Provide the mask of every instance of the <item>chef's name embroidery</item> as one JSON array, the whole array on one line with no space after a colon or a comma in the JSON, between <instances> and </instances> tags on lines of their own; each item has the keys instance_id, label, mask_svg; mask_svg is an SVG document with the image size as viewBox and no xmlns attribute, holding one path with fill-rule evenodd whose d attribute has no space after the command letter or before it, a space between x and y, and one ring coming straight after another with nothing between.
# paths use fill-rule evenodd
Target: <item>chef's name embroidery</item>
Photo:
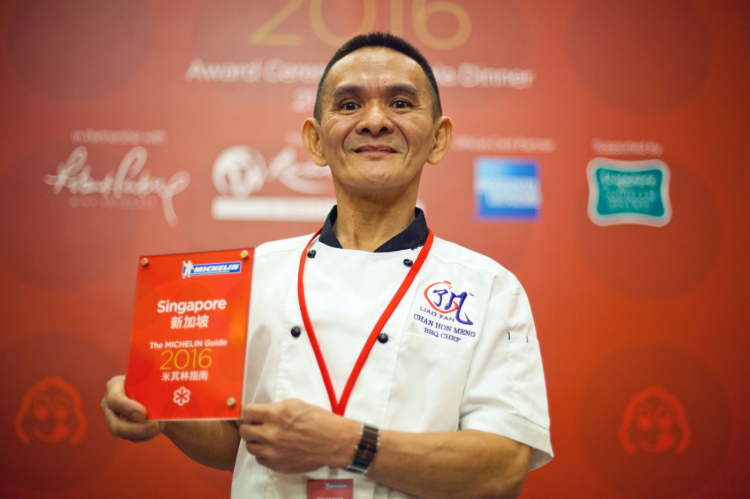
<instances>
[{"instance_id":1,"label":"chef's name embroidery","mask_svg":"<svg viewBox=\"0 0 750 499\"><path fill-rule=\"evenodd\" d=\"M419 313L413 314L413 319L419 322L423 332L432 336L458 343L466 337L476 337L476 333L466 327L474 324L464 310L464 306L468 298L474 295L465 291L457 293L449 281L440 281L427 286L423 294L429 306L419 306Z\"/></svg>"},{"instance_id":2,"label":"chef's name embroidery","mask_svg":"<svg viewBox=\"0 0 750 499\"><path fill-rule=\"evenodd\" d=\"M429 319L415 312L413 318L423 324L423 332L432 336L456 342L456 343L464 339L460 336L475 337L476 332L454 326L450 324L444 324L437 320ZM453 321L453 318L440 316L426 307L420 307L420 311L429 315L433 314L443 320Z\"/></svg>"}]
</instances>

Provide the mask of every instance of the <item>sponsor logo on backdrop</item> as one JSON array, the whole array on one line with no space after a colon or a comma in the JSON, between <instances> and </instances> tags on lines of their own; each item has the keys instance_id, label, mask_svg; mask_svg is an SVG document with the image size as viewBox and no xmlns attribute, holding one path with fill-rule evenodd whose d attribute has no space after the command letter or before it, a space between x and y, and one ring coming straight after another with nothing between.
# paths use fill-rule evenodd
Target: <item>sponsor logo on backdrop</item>
<instances>
[{"instance_id":1,"label":"sponsor logo on backdrop","mask_svg":"<svg viewBox=\"0 0 750 499\"><path fill-rule=\"evenodd\" d=\"M660 160L624 161L602 158L595 158L588 163L587 172L589 187L589 196L588 211L590 219L597 225L604 226L623 224L637 224L661 227L670 222L672 211L669 193L670 172L668 166Z\"/></svg>"},{"instance_id":2,"label":"sponsor logo on backdrop","mask_svg":"<svg viewBox=\"0 0 750 499\"><path fill-rule=\"evenodd\" d=\"M553 153L556 149L556 140L548 138L517 136L510 137L488 136L476 136L460 134L455 136L450 148L460 151L506 153L523 153L527 154L536 153L543 153L548 154Z\"/></svg>"},{"instance_id":3,"label":"sponsor logo on backdrop","mask_svg":"<svg viewBox=\"0 0 750 499\"><path fill-rule=\"evenodd\" d=\"M218 220L263 220L286 221L323 221L335 202L335 198L323 195L331 191L330 171L328 167L319 167L311 161L301 162L297 161L297 151L292 147L285 147L273 158L268 166L263 156L254 148L247 146L233 146L222 152L214 162L212 173L213 183L220 195L214 198L212 205L212 217ZM285 197L255 196L267 183L277 181L292 190L309 196Z\"/></svg>"},{"instance_id":4,"label":"sponsor logo on backdrop","mask_svg":"<svg viewBox=\"0 0 750 499\"><path fill-rule=\"evenodd\" d=\"M682 350L661 345L637 345L620 350L601 360L594 371L590 373L582 391L578 413L582 445L595 471L612 484L633 496L655 498L681 497L699 488L713 475L725 456L732 433L731 409L725 389L702 360Z\"/></svg>"},{"instance_id":5,"label":"sponsor logo on backdrop","mask_svg":"<svg viewBox=\"0 0 750 499\"><path fill-rule=\"evenodd\" d=\"M157 205L156 197L161 198L163 213L168 224L173 227L177 225L178 220L173 207L173 197L186 189L190 181L190 174L185 171L180 171L168 177L153 176L145 166L148 155L146 148L142 146L136 146L126 153L116 171L110 171L98 179L92 173L92 165L88 164L88 149L81 144L71 152L67 160L58 164L56 174L46 175L42 180L52 187L52 191L56 196L66 191L69 195L69 206L76 208L109 208L130 209L153 208ZM103 134L102 140L121 140ZM83 134L78 139L84 141L87 135ZM94 140L93 135L88 138ZM127 133L122 139L128 137Z\"/></svg>"},{"instance_id":6,"label":"sponsor logo on backdrop","mask_svg":"<svg viewBox=\"0 0 750 499\"><path fill-rule=\"evenodd\" d=\"M183 261L182 274L182 278L189 278L193 276L209 275L238 273L241 272L242 263L238 261L234 262L215 263L205 264L193 264L191 260L186 261L188 262Z\"/></svg>"},{"instance_id":7,"label":"sponsor logo on backdrop","mask_svg":"<svg viewBox=\"0 0 750 499\"><path fill-rule=\"evenodd\" d=\"M53 495L71 489L89 481L108 467L114 454L123 443L120 439L104 438L109 432L98 402L102 396L101 380L111 377L114 363L95 345L74 335L54 333L50 334L26 334L0 351L0 400L4 401L0 415L0 474L3 480L36 491L46 491ZM0 491L0 496L5 497L9 495Z\"/></svg>"},{"instance_id":8,"label":"sponsor logo on backdrop","mask_svg":"<svg viewBox=\"0 0 750 499\"><path fill-rule=\"evenodd\" d=\"M474 186L477 217L481 219L490 219L521 221L536 221L539 216L542 198L538 163L533 159L514 159L495 157L480 157L475 159L474 166Z\"/></svg>"},{"instance_id":9,"label":"sponsor logo on backdrop","mask_svg":"<svg viewBox=\"0 0 750 499\"><path fill-rule=\"evenodd\" d=\"M662 144L653 141L613 140L605 140L594 138L591 144L594 153L609 156L638 156L661 157L663 150Z\"/></svg>"},{"instance_id":10,"label":"sponsor logo on backdrop","mask_svg":"<svg viewBox=\"0 0 750 499\"><path fill-rule=\"evenodd\" d=\"M690 427L686 419L684 406L678 397L659 386L653 386L647 388L633 397L626 406L619 432L619 441L623 450L629 454L634 455L641 450L650 453L660 453L670 451L681 455L686 449L690 441Z\"/></svg>"},{"instance_id":11,"label":"sponsor logo on backdrop","mask_svg":"<svg viewBox=\"0 0 750 499\"><path fill-rule=\"evenodd\" d=\"M54 444L66 442L72 445L77 445L83 438L86 432L87 424L82 405L80 394L73 386L56 376L49 376L30 387L23 398L15 420L16 435L26 444L31 444L33 440Z\"/></svg>"}]
</instances>

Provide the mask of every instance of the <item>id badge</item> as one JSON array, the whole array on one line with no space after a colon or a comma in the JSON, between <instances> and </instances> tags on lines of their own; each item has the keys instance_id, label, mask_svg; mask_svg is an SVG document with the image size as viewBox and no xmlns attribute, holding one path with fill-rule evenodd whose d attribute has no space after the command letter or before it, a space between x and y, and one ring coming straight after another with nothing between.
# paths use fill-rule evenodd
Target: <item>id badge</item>
<instances>
[{"instance_id":1,"label":"id badge","mask_svg":"<svg viewBox=\"0 0 750 499\"><path fill-rule=\"evenodd\" d=\"M354 491L353 479L334 479L312 480L307 480L307 499L354 499L353 489Z\"/></svg>"}]
</instances>

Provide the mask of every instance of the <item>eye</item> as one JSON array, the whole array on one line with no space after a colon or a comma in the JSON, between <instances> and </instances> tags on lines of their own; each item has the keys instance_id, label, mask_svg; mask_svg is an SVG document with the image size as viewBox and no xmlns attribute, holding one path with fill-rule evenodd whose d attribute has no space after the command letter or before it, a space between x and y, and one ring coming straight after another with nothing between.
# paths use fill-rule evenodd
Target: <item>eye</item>
<instances>
[{"instance_id":1,"label":"eye","mask_svg":"<svg viewBox=\"0 0 750 499\"><path fill-rule=\"evenodd\" d=\"M409 107L410 107L410 103L408 101L400 99L401 100L397 100L392 104L394 108L401 109L405 109Z\"/></svg>"},{"instance_id":2,"label":"eye","mask_svg":"<svg viewBox=\"0 0 750 499\"><path fill-rule=\"evenodd\" d=\"M355 102L351 101L348 101L341 104L340 108L341 110L348 111L352 111L356 110L358 106Z\"/></svg>"}]
</instances>

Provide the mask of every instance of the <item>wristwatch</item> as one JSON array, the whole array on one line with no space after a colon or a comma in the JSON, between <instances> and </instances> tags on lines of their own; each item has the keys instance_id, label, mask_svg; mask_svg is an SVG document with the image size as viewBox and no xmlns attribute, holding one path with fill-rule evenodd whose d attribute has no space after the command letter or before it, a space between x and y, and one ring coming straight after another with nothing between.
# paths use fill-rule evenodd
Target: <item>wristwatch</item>
<instances>
[{"instance_id":1,"label":"wristwatch","mask_svg":"<svg viewBox=\"0 0 750 499\"><path fill-rule=\"evenodd\" d=\"M361 422L360 437L358 444L354 446L354 454L349 466L344 470L354 473L363 475L369 470L378 448L379 444L379 429Z\"/></svg>"}]
</instances>

